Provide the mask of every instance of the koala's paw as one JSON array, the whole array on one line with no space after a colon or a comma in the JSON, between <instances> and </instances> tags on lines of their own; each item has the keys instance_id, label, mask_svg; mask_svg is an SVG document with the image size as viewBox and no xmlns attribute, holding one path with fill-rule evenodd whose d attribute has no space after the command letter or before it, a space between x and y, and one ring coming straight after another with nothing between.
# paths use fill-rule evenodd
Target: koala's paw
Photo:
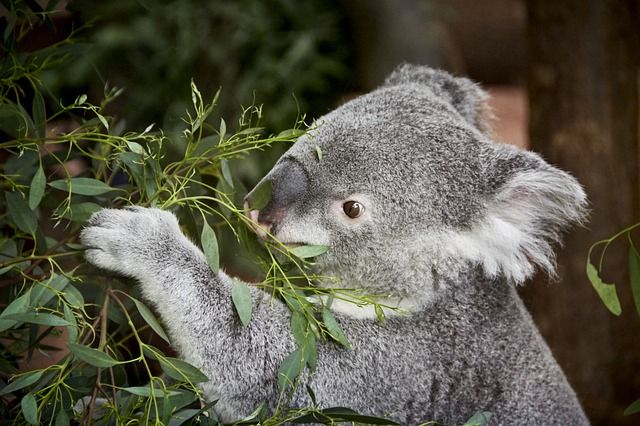
<instances>
[{"instance_id":1,"label":"koala's paw","mask_svg":"<svg viewBox=\"0 0 640 426\"><path fill-rule=\"evenodd\" d=\"M80 239L82 243L86 248L85 256L88 261L98 267L134 277L145 275L145 271L157 270L170 261L176 248L184 238L174 215L168 212L156 209L137 207L129 207L120 210L112 209L104 209L94 214L88 222L88 226L81 232Z\"/></svg>"}]
</instances>

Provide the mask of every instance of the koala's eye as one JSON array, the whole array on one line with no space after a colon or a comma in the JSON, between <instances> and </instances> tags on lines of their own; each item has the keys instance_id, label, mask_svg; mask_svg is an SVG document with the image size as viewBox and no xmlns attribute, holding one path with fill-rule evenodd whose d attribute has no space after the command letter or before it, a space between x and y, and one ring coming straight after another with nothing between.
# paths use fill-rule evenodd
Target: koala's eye
<instances>
[{"instance_id":1,"label":"koala's eye","mask_svg":"<svg viewBox=\"0 0 640 426\"><path fill-rule=\"evenodd\" d=\"M356 218L360 216L364 211L364 206L358 202L356 201L348 201L343 204L343 210L346 215L351 218Z\"/></svg>"}]
</instances>

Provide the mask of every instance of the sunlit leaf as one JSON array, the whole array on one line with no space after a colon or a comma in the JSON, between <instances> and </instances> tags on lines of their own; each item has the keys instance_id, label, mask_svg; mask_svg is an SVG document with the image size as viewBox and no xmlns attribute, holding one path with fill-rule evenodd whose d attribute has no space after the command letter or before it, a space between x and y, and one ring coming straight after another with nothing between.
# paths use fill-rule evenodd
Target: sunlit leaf
<instances>
[{"instance_id":1,"label":"sunlit leaf","mask_svg":"<svg viewBox=\"0 0 640 426\"><path fill-rule=\"evenodd\" d=\"M32 393L28 393L22 398L21 403L21 409L24 417L27 422L32 425L39 425L38 416L37 403L35 397Z\"/></svg>"},{"instance_id":2,"label":"sunlit leaf","mask_svg":"<svg viewBox=\"0 0 640 426\"><path fill-rule=\"evenodd\" d=\"M31 210L34 210L40 203L44 194L46 185L46 179L45 174L41 165L40 165L37 170L32 179L31 182L29 193L28 205Z\"/></svg>"},{"instance_id":3,"label":"sunlit leaf","mask_svg":"<svg viewBox=\"0 0 640 426\"><path fill-rule=\"evenodd\" d=\"M321 161L323 157L323 154L321 149L317 144L315 147L316 154L318 161Z\"/></svg>"},{"instance_id":4,"label":"sunlit leaf","mask_svg":"<svg viewBox=\"0 0 640 426\"><path fill-rule=\"evenodd\" d=\"M252 311L252 300L249 287L244 283L234 279L232 282L232 291L231 293L234 306L243 325L243 326L247 326L251 319Z\"/></svg>"},{"instance_id":5,"label":"sunlit leaf","mask_svg":"<svg viewBox=\"0 0 640 426\"><path fill-rule=\"evenodd\" d=\"M135 142L130 141L126 141L127 145L132 152L142 155L145 155L146 153L145 149L139 144Z\"/></svg>"},{"instance_id":6,"label":"sunlit leaf","mask_svg":"<svg viewBox=\"0 0 640 426\"><path fill-rule=\"evenodd\" d=\"M19 192L5 192L5 196L8 212L14 224L22 231L31 235L35 234L38 226L38 220L36 215L29 207L27 201L23 198Z\"/></svg>"},{"instance_id":7,"label":"sunlit leaf","mask_svg":"<svg viewBox=\"0 0 640 426\"><path fill-rule=\"evenodd\" d=\"M119 364L119 362L106 353L99 350L82 345L73 343L69 343L68 346L71 351L76 357L90 365L101 368L105 368L112 367Z\"/></svg>"},{"instance_id":8,"label":"sunlit leaf","mask_svg":"<svg viewBox=\"0 0 640 426\"><path fill-rule=\"evenodd\" d=\"M50 182L49 181L49 186L59 190L68 191L75 194L91 196L104 194L119 189L113 188L101 181L92 178L76 177L78 178L62 179Z\"/></svg>"},{"instance_id":9,"label":"sunlit leaf","mask_svg":"<svg viewBox=\"0 0 640 426\"><path fill-rule=\"evenodd\" d=\"M41 378L43 372L41 369L36 371L30 372L20 376L14 380L6 386L0 391L0 395L3 395L22 389L35 383Z\"/></svg>"},{"instance_id":10,"label":"sunlit leaf","mask_svg":"<svg viewBox=\"0 0 640 426\"><path fill-rule=\"evenodd\" d=\"M203 227L201 235L201 244L208 264L216 276L219 271L219 254L217 241L216 236L213 230L205 220L203 224Z\"/></svg>"},{"instance_id":11,"label":"sunlit leaf","mask_svg":"<svg viewBox=\"0 0 640 426\"><path fill-rule=\"evenodd\" d=\"M136 306L138 310L142 317L156 333L168 343L170 343L169 339L161 326L151 311L141 302L133 297L129 296Z\"/></svg>"},{"instance_id":12,"label":"sunlit leaf","mask_svg":"<svg viewBox=\"0 0 640 426\"><path fill-rule=\"evenodd\" d=\"M224 119L222 118L221 117L219 129L220 141L223 141L226 133L226 123Z\"/></svg>"},{"instance_id":13,"label":"sunlit leaf","mask_svg":"<svg viewBox=\"0 0 640 426\"><path fill-rule=\"evenodd\" d=\"M604 283L598 274L598 272L594 265L590 262L588 262L586 269L587 276L600 298L609 311L616 315L620 315L621 311L621 307L619 299L617 295L616 289L614 284L610 284Z\"/></svg>"},{"instance_id":14,"label":"sunlit leaf","mask_svg":"<svg viewBox=\"0 0 640 426\"><path fill-rule=\"evenodd\" d=\"M328 251L329 247L322 245L306 245L295 247L290 250L292 254L300 258L304 259L318 256Z\"/></svg>"},{"instance_id":15,"label":"sunlit leaf","mask_svg":"<svg viewBox=\"0 0 640 426\"><path fill-rule=\"evenodd\" d=\"M263 180L257 187L252 190L249 199L250 205L252 210L259 210L264 208L269 202L271 197L272 189L272 182L269 180Z\"/></svg>"},{"instance_id":16,"label":"sunlit leaf","mask_svg":"<svg viewBox=\"0 0 640 426\"><path fill-rule=\"evenodd\" d=\"M278 384L281 390L283 390L288 386L294 383L295 380L301 372L304 366L302 358L302 351L298 348L287 356L279 367L278 374Z\"/></svg>"},{"instance_id":17,"label":"sunlit leaf","mask_svg":"<svg viewBox=\"0 0 640 426\"><path fill-rule=\"evenodd\" d=\"M201 372L198 368L180 359L168 357L163 357L159 359L162 370L169 376L174 379L181 381L186 381L187 379L193 383L207 382L209 380L207 376Z\"/></svg>"},{"instance_id":18,"label":"sunlit leaf","mask_svg":"<svg viewBox=\"0 0 640 426\"><path fill-rule=\"evenodd\" d=\"M323 321L326 327L327 331L332 338L344 346L348 348L351 346L349 341L347 337L342 330L329 308L325 307L322 311Z\"/></svg>"}]
</instances>

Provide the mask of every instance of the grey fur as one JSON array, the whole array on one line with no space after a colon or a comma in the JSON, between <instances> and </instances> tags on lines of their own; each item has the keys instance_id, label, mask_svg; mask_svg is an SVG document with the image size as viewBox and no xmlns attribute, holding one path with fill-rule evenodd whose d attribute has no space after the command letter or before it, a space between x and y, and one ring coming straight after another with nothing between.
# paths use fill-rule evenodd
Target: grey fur
<instances>
[{"instance_id":1,"label":"grey fur","mask_svg":"<svg viewBox=\"0 0 640 426\"><path fill-rule=\"evenodd\" d=\"M535 154L491 142L484 116L486 94L470 81L424 67L404 66L395 71L380 89L349 102L318 120L315 129L299 139L265 178L273 181L275 202L259 215L285 243L329 244L332 250L317 259L318 272L341 277L343 286L360 287L372 293L386 295L409 309L409 315L390 315L383 324L349 309L337 310L336 316L353 344L350 350L331 343L320 344L317 370L306 378L322 406L346 406L367 414L388 416L407 425L433 419L448 424L460 424L480 409L493 412L492 425L578 425L589 424L576 397L516 293L513 285L525 281L537 266L553 271L552 245L563 228L584 218L585 194L573 177L551 166ZM260 401L277 401L276 371L284 358L294 349L287 308L253 288L254 314L249 327L243 330L232 309L229 278L223 272L214 277L199 249L181 233L174 215L159 210L136 208L99 211L82 234L88 260L98 266L139 279L146 299L155 304L183 358L202 368L211 379L203 388L210 399L220 398L218 409L223 420L231 421L248 414ZM365 204L365 214L354 221L342 213L341 203L352 198ZM292 401L301 406L311 403L301 390ZM278 182L304 173L303 184ZM323 151L323 160L317 160L316 145Z\"/></svg>"}]
</instances>

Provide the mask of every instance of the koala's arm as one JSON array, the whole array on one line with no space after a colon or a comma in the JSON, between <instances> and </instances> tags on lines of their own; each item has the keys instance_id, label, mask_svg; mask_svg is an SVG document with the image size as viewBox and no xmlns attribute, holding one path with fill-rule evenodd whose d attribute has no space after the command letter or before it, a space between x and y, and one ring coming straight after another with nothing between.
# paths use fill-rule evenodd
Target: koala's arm
<instances>
[{"instance_id":1,"label":"koala's arm","mask_svg":"<svg viewBox=\"0 0 640 426\"><path fill-rule=\"evenodd\" d=\"M156 307L167 327L173 344L184 359L201 368L211 381L203 386L208 398L220 398L216 408L225 421L235 420L250 413L260 401L277 401L277 370L282 361L295 347L289 324L289 312L284 305L259 289L250 286L253 303L252 320L246 328L242 326L234 310L231 297L231 279L222 272L215 275L206 262L205 255L181 232L174 214L159 210L135 207L121 210L105 209L93 215L80 237L87 249L85 254L88 261L101 268L137 279L141 283L143 296Z\"/></svg>"}]
</instances>

